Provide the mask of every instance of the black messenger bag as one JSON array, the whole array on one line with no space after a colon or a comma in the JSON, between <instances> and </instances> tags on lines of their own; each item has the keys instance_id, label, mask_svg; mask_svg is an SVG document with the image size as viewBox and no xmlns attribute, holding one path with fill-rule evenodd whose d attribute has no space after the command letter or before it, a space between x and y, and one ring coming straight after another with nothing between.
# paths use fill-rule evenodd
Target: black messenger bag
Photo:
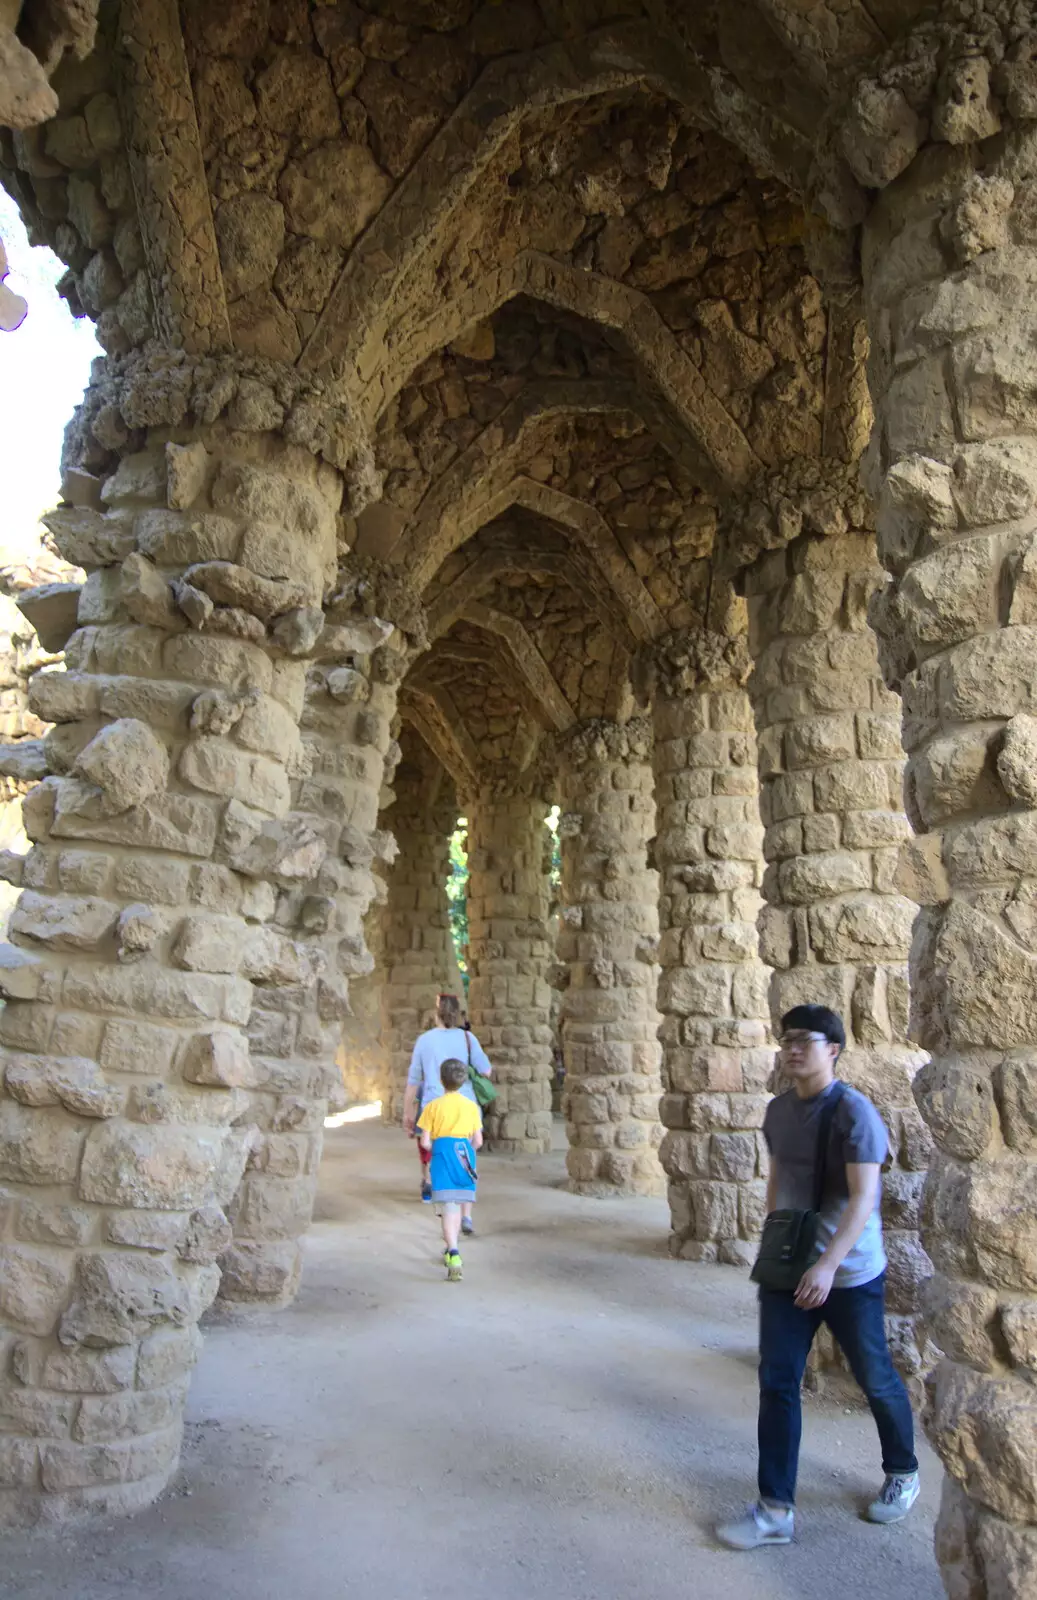
<instances>
[{"instance_id":1,"label":"black messenger bag","mask_svg":"<svg viewBox=\"0 0 1037 1600\"><path fill-rule=\"evenodd\" d=\"M820 1113L814 1175L814 1206L812 1210L784 1209L771 1212L765 1220L759 1252L750 1274L752 1280L763 1289L794 1292L804 1273L813 1263L818 1231L818 1216L823 1202L826 1167L833 1118L844 1093L844 1085L837 1081Z\"/></svg>"}]
</instances>

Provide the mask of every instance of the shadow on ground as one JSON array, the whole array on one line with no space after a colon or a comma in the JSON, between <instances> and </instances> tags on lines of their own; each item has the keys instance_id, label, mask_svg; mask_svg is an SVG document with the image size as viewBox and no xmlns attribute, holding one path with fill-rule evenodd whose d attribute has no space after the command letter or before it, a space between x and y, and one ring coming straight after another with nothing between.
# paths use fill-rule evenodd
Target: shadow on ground
<instances>
[{"instance_id":1,"label":"shadow on ground","mask_svg":"<svg viewBox=\"0 0 1037 1600\"><path fill-rule=\"evenodd\" d=\"M0 1565L0 1596L12 1600L322 1600L375 1595L387 1600L659 1600L660 1594L715 1600L940 1600L942 1592L931 1551L939 1472L926 1454L924 1495L907 1525L874 1529L857 1515L880 1477L872 1424L866 1413L810 1402L802 1463L798 1544L741 1557L715 1548L709 1530L715 1520L750 1495L755 1432L754 1307L744 1274L670 1260L663 1201L588 1201L565 1193L560 1153L525 1164L494 1157L484 1163L477 1239L467 1246L464 1284L446 1285L439 1262L435 1218L416 1201L417 1162L400 1133L362 1123L330 1133L302 1291L288 1312L214 1321L192 1389L180 1476L161 1503L132 1519L8 1538Z\"/></svg>"}]
</instances>

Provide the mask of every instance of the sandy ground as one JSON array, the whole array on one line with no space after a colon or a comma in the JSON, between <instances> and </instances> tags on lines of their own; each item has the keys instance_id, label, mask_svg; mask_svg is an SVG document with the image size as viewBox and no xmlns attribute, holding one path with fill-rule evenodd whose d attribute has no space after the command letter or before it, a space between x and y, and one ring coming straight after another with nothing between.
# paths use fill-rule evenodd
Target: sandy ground
<instances>
[{"instance_id":1,"label":"sandy ground","mask_svg":"<svg viewBox=\"0 0 1037 1600\"><path fill-rule=\"evenodd\" d=\"M857 1513L880 1479L873 1426L868 1414L810 1401L801 1471L798 1542L742 1556L715 1547L709 1526L752 1492L755 1424L754 1320L751 1288L740 1273L673 1262L665 1253L666 1209L663 1201L590 1201L565 1194L561 1154L527 1164L485 1157L477 1237L465 1249L465 1282L449 1286L441 1275L435 1218L415 1200L417 1161L400 1133L361 1123L329 1133L302 1292L289 1311L211 1325L190 1398L182 1472L162 1502L131 1519L8 1537L0 1548L0 1593L8 1600L307 1600L374 1595L383 1600L719 1600L940 1599L943 1593L930 1550L940 1474L930 1453L923 1455L924 1492L909 1522L891 1530L871 1527Z\"/></svg>"}]
</instances>

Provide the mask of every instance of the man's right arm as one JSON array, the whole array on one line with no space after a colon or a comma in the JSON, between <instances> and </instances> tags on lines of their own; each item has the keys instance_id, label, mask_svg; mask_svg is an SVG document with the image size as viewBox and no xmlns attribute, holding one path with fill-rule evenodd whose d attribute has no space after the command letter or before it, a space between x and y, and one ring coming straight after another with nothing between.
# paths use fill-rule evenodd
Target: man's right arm
<instances>
[{"instance_id":1,"label":"man's right arm","mask_svg":"<svg viewBox=\"0 0 1037 1600\"><path fill-rule=\"evenodd\" d=\"M770 1214L777 1209L778 1181L777 1164L772 1154L769 1164L766 1193L766 1216Z\"/></svg>"},{"instance_id":2,"label":"man's right arm","mask_svg":"<svg viewBox=\"0 0 1037 1600\"><path fill-rule=\"evenodd\" d=\"M773 1148L771 1115L775 1102L771 1101L766 1109L762 1129L763 1136L768 1152L768 1173L766 1191L766 1215L770 1215L777 1207L778 1185L778 1168Z\"/></svg>"}]
</instances>

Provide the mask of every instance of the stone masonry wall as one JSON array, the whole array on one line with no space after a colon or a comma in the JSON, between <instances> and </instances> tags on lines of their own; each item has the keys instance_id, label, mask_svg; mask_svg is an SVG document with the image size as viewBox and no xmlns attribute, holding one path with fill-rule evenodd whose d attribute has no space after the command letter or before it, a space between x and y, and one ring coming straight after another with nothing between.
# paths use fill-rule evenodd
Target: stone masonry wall
<instances>
[{"instance_id":1,"label":"stone masonry wall","mask_svg":"<svg viewBox=\"0 0 1037 1600\"><path fill-rule=\"evenodd\" d=\"M686 1259L744 1264L754 1252L762 1220L767 1158L760 1130L774 1054L767 1046L767 970L759 961L756 926L763 866L753 716L744 685L749 663L744 640L699 632L673 635L656 646L648 662L653 721L657 832L653 851L662 886L659 899L663 1070L662 1119L667 1131L660 1153L667 1177L671 1216L670 1249Z\"/></svg>"},{"instance_id":2,"label":"stone masonry wall","mask_svg":"<svg viewBox=\"0 0 1037 1600\"><path fill-rule=\"evenodd\" d=\"M660 1141L658 1016L655 1008L658 882L647 862L646 846L654 825L650 726L641 718L622 725L593 719L556 742L562 870L557 958L569 966L562 1005L561 1031L565 1070L564 1106L569 1140L567 1163L571 1188L580 1194L657 1193L663 1185L656 1152Z\"/></svg>"},{"instance_id":3,"label":"stone masonry wall","mask_svg":"<svg viewBox=\"0 0 1037 1600\"><path fill-rule=\"evenodd\" d=\"M315 640L332 656L352 648L359 677L369 672L352 623L336 636L321 603L337 582L336 523L343 478L304 447L264 434L208 429L144 432L104 482L78 467L65 477L69 501L47 519L63 556L88 570L63 671L37 671L28 689L31 713L52 726L42 748L49 774L24 802L31 854L6 868L24 887L0 961L3 1093L0 1097L0 1302L5 1358L0 1386L0 1522L34 1520L46 1493L49 1515L143 1504L162 1488L176 1464L186 1379L198 1351L196 1324L223 1276L224 1293L280 1299L291 1291L309 1206L336 1033L347 998L342 971L364 967L360 922L371 896L375 816L388 741L389 681L338 718L334 742L340 784L328 783L318 735L299 733ZM381 622L363 633L369 653L392 630Z\"/></svg>"},{"instance_id":4,"label":"stone masonry wall","mask_svg":"<svg viewBox=\"0 0 1037 1600\"><path fill-rule=\"evenodd\" d=\"M1032 199L1037 181L1037 150L1032 123L1020 123L989 142L927 151L880 198L865 233L864 262L878 428L869 465L879 507L879 549L892 580L873 608L888 680L902 688L907 802L917 837L902 853L901 886L921 904L911 952L912 1031L932 1057L915 1081L916 1096L936 1145L924 1202L923 1238L935 1270L926 1295L927 1325L945 1356L930 1379L927 1429L947 1471L936 1546L948 1592L965 1600L1021 1600L1032 1593L1037 1551L1037 1458L1034 1451L1033 1384L1037 1366L1037 871L1037 424L1030 352L1035 332L1037 241ZM1032 72L1032 38L1009 70ZM1008 105L1028 117L1033 105L1013 92Z\"/></svg>"},{"instance_id":5,"label":"stone masonry wall","mask_svg":"<svg viewBox=\"0 0 1037 1600\"><path fill-rule=\"evenodd\" d=\"M908 1377L925 1370L926 1342L916 1325L922 1288L932 1268L918 1236L922 1192L932 1143L912 1099L912 1081L922 1058L908 1042L907 958L915 906L896 890L898 848L909 831L901 795L902 765L897 698L883 684L867 619L867 603L880 581L866 503L847 474L841 526L822 538L805 533L759 559L745 577L754 665L750 685L757 727L766 870L762 887L767 904L760 920L762 957L774 968L770 994L773 1025L794 1004L810 1001L829 1005L842 1016L848 1037L838 1074L873 1100L887 1125L892 1156L884 1180L889 1328L898 1363Z\"/></svg>"},{"instance_id":6,"label":"stone masonry wall","mask_svg":"<svg viewBox=\"0 0 1037 1600\"><path fill-rule=\"evenodd\" d=\"M516 778L502 795L495 784L485 784L465 799L469 825L469 1011L473 1028L493 1066L499 1096L486 1124L491 1148L506 1153L544 1153L551 1144L551 992L547 977L553 954L548 926L548 889L544 863L543 834L547 808L528 779Z\"/></svg>"},{"instance_id":7,"label":"stone masonry wall","mask_svg":"<svg viewBox=\"0 0 1037 1600\"><path fill-rule=\"evenodd\" d=\"M384 1000L387 1024L388 1092L384 1115L398 1122L402 1116L404 1088L416 1035L433 1025L437 994L443 992L456 994L464 1010L465 996L454 947L445 888L449 870L449 842L458 817L458 803L442 769L427 761L423 768L400 766L396 781L396 802L385 815L392 827L399 852L389 876L384 949Z\"/></svg>"},{"instance_id":8,"label":"stone masonry wall","mask_svg":"<svg viewBox=\"0 0 1037 1600\"><path fill-rule=\"evenodd\" d=\"M301 755L288 825L320 843L311 860L280 880L272 927L293 953L273 966L269 982L255 996L247 1027L255 1080L247 1116L256 1129L244 1179L230 1209L235 1241L222 1257L221 1299L283 1305L297 1289L302 1258L301 1241L311 1218L329 1097L340 1095L341 1081L333 1064L345 1021L353 1014L349 979L370 977L375 961L365 942L364 919L381 886L373 867L393 858L392 836L377 829L378 811L396 703L396 686L391 654L383 648L391 626L380 618L353 615L352 599L343 597L329 607L330 620L315 647L317 660L308 666L301 722Z\"/></svg>"},{"instance_id":9,"label":"stone masonry wall","mask_svg":"<svg viewBox=\"0 0 1037 1600\"><path fill-rule=\"evenodd\" d=\"M298 730L306 670L249 611L215 604L217 556L246 601L272 612L320 602L326 563L333 563L338 477L304 452L261 437L176 443L157 436L102 485L79 480L80 504L50 520L89 572L63 671L37 673L29 687L32 712L54 726L45 743L50 775L25 801L25 827L33 843L2 961L4 1086L0 1106L1 1313L6 1328L0 1521L32 1519L44 1489L56 1514L88 1502L113 1508L145 1503L165 1483L177 1460L185 1382L199 1346L194 1326L220 1281L216 1260L230 1242L227 1214L255 1138L247 1093L264 1083L245 1034L256 990L278 982L287 966L306 984L318 981L306 951L273 925L276 879L299 869L320 841L284 825L292 771L303 755ZM257 501L279 521L257 520Z\"/></svg>"},{"instance_id":10,"label":"stone masonry wall","mask_svg":"<svg viewBox=\"0 0 1037 1600\"><path fill-rule=\"evenodd\" d=\"M379 879L379 893L364 923L364 940L374 965L370 973L350 982L350 1002L352 1015L343 1021L341 1042L337 1058L342 1076L345 1105L367 1105L379 1100L386 1109L391 1101L391 1089L385 1013L385 925L388 890L384 881Z\"/></svg>"}]
</instances>

